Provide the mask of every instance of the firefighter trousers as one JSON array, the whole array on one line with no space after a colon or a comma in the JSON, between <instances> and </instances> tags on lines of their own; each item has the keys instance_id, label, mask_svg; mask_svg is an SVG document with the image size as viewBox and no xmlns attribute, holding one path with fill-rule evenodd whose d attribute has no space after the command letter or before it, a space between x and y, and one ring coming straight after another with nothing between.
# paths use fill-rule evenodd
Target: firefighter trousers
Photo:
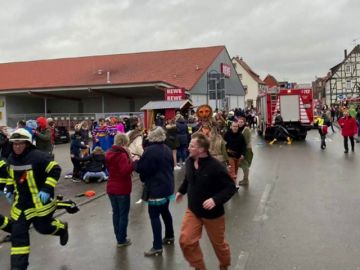
<instances>
[{"instance_id":1,"label":"firefighter trousers","mask_svg":"<svg viewBox=\"0 0 360 270\"><path fill-rule=\"evenodd\" d=\"M43 217L36 217L26 220L23 212L16 221L13 221L12 228L12 233L11 240L12 244L11 251L11 269L23 270L27 270L30 251L30 244L29 229L31 224L33 224L35 230L42 234L53 235L61 236L65 231L65 225L59 220L52 217L53 213Z\"/></svg>"},{"instance_id":2,"label":"firefighter trousers","mask_svg":"<svg viewBox=\"0 0 360 270\"><path fill-rule=\"evenodd\" d=\"M11 233L12 224L12 220L7 217L0 214L0 229L6 232Z\"/></svg>"}]
</instances>

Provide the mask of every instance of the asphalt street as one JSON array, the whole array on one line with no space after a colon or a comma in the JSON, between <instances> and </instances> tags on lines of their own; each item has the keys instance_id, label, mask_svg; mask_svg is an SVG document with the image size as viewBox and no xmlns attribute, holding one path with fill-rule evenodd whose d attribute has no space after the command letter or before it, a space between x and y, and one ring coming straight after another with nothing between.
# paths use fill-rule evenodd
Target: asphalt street
<instances>
[{"instance_id":1,"label":"asphalt street","mask_svg":"<svg viewBox=\"0 0 360 270\"><path fill-rule=\"evenodd\" d=\"M232 265L230 269L243 270L265 270L314 269L319 270L360 269L360 231L357 226L360 222L360 206L359 148L355 148L355 153L343 154L342 137L337 133L328 135L326 150L320 150L320 141L317 131L313 129L304 142L293 142L292 146L281 142L269 146L253 132L254 159L250 175L250 186L245 188L241 187L238 192L226 205L226 237L230 244L232 253ZM165 246L163 256L145 259L143 252L151 247L152 241L151 228L146 204L135 204L141 194L141 185L138 179L134 177L128 234L134 244L124 248L117 248L112 226L110 201L104 193L105 184L93 184L75 183L63 178L59 184L58 191L68 198L74 198L74 195L88 189L93 189L97 191L96 199L76 198L82 206L80 212L74 215L64 214L59 218L70 223L70 240L66 247L59 246L59 238L41 235L31 230L31 242L30 269L68 270L73 269L157 269L191 269L183 257L177 241L174 246ZM205 232L201 241L208 270L218 269L217 260ZM56 149L56 158L63 168L63 174L71 169L68 145L59 145ZM186 205L186 200L179 204L172 203L171 210L173 214L175 232L177 238ZM1 269L9 269L9 257L10 243L0 244L0 255ZM180 171L176 173L176 185L180 184L184 172ZM1 198L1 213L6 213L8 207Z\"/></svg>"}]
</instances>

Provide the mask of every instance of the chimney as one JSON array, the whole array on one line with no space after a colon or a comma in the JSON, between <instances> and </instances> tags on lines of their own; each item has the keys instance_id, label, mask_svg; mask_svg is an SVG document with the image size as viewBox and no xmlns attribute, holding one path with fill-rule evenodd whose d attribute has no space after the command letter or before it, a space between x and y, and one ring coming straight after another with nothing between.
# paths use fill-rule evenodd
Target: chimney
<instances>
[{"instance_id":1,"label":"chimney","mask_svg":"<svg viewBox=\"0 0 360 270\"><path fill-rule=\"evenodd\" d=\"M344 53L344 58L347 58L347 50L345 48Z\"/></svg>"}]
</instances>

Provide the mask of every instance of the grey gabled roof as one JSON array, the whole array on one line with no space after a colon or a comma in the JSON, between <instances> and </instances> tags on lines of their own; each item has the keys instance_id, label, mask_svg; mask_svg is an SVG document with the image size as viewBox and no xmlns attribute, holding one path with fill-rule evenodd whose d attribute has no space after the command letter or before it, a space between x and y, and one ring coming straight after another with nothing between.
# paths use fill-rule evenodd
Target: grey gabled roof
<instances>
[{"instance_id":1,"label":"grey gabled roof","mask_svg":"<svg viewBox=\"0 0 360 270\"><path fill-rule=\"evenodd\" d=\"M144 105L140 110L144 110L163 109L172 109L170 108L178 109L182 109L185 105L190 104L191 107L192 105L192 103L188 100L182 100L178 101L151 101Z\"/></svg>"}]
</instances>

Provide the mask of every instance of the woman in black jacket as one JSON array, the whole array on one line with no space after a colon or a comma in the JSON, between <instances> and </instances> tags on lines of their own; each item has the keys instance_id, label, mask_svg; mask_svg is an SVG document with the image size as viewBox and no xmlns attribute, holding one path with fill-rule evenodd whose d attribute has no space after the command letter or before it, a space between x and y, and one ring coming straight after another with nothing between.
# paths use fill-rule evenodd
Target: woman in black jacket
<instances>
[{"instance_id":1,"label":"woman in black jacket","mask_svg":"<svg viewBox=\"0 0 360 270\"><path fill-rule=\"evenodd\" d=\"M173 166L174 162L171 150L164 142L166 138L165 130L161 127L158 127L149 133L148 138L150 144L145 149L143 154L139 160L135 161L135 171L139 173L141 181L144 183L144 194L143 199L147 201L148 205L148 210L153 233L153 245L151 249L143 254L146 256L162 255L162 244L172 244L174 241L174 233L172 216L169 210L169 201L174 198L174 179ZM162 218L165 226L165 238L162 240L162 228L160 218L160 214Z\"/></svg>"}]
</instances>

